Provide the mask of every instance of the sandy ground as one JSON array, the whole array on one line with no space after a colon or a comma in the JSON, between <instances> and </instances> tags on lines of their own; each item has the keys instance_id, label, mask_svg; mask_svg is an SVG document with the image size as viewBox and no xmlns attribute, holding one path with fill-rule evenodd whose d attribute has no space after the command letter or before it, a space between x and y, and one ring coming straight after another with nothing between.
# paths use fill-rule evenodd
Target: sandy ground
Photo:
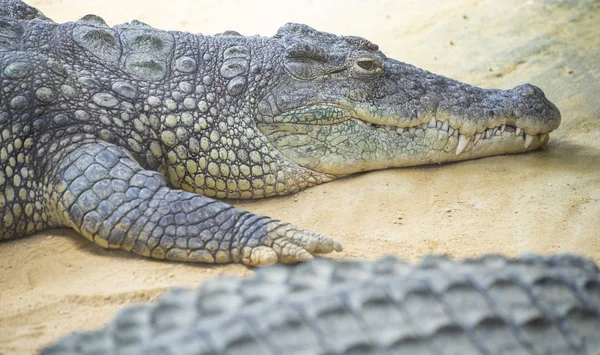
<instances>
[{"instance_id":1,"label":"sandy ground","mask_svg":"<svg viewBox=\"0 0 600 355\"><path fill-rule=\"evenodd\" d=\"M346 178L301 192L297 195L254 202L240 202L238 206L334 236L344 244L345 250L334 258L377 258L387 254L413 260L426 253L446 253L454 257L471 257L486 253L500 253L512 256L526 252L548 253L563 252L582 253L600 262L600 35L600 1L518 0L506 1L444 0L384 1L345 0L324 2L299 0L293 2L225 0L221 1L27 0L57 22L69 21L94 12L113 25L136 18L158 27L210 34L233 29L245 34L272 35L284 22L302 22L333 33L361 35L378 43L387 55L463 81L485 87L509 88L527 82L539 85L563 112L563 123L544 150L522 155L496 157L445 165L371 172ZM105 251L67 230L57 230L0 244L0 353L29 353L71 331L99 328L113 316L117 310L133 303L152 300L171 286L196 286L217 274L249 275L252 271L240 265L214 267L150 261L118 251Z\"/></svg>"}]
</instances>

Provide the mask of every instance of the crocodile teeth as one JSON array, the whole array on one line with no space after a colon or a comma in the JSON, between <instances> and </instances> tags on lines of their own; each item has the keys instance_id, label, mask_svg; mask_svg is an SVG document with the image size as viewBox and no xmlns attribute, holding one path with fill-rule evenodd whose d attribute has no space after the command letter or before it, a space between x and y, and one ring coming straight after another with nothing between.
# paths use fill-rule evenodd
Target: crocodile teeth
<instances>
[{"instance_id":1,"label":"crocodile teeth","mask_svg":"<svg viewBox=\"0 0 600 355\"><path fill-rule=\"evenodd\" d=\"M548 134L540 134L539 136L540 144L543 145L547 143L548 142L549 136Z\"/></svg>"},{"instance_id":2,"label":"crocodile teeth","mask_svg":"<svg viewBox=\"0 0 600 355\"><path fill-rule=\"evenodd\" d=\"M443 123L441 127L441 131L442 130L447 132L449 128L449 125L447 121L443 122Z\"/></svg>"},{"instance_id":3,"label":"crocodile teeth","mask_svg":"<svg viewBox=\"0 0 600 355\"><path fill-rule=\"evenodd\" d=\"M429 122L428 127L431 128L436 128L436 121L435 117L432 117Z\"/></svg>"},{"instance_id":4,"label":"crocodile teeth","mask_svg":"<svg viewBox=\"0 0 600 355\"><path fill-rule=\"evenodd\" d=\"M419 126L423 129L424 129L428 128L428 124L426 123L424 123Z\"/></svg>"},{"instance_id":5,"label":"crocodile teeth","mask_svg":"<svg viewBox=\"0 0 600 355\"><path fill-rule=\"evenodd\" d=\"M526 150L530 145L532 143L533 137L532 135L526 134L525 135L525 139L524 146Z\"/></svg>"},{"instance_id":6,"label":"crocodile teeth","mask_svg":"<svg viewBox=\"0 0 600 355\"><path fill-rule=\"evenodd\" d=\"M503 133L506 127L506 125L504 124L500 126L500 131Z\"/></svg>"},{"instance_id":7,"label":"crocodile teeth","mask_svg":"<svg viewBox=\"0 0 600 355\"><path fill-rule=\"evenodd\" d=\"M455 131L455 129L451 127L449 127L448 132L450 136L454 135Z\"/></svg>"},{"instance_id":8,"label":"crocodile teeth","mask_svg":"<svg viewBox=\"0 0 600 355\"><path fill-rule=\"evenodd\" d=\"M468 144L470 140L464 135L459 135L459 141L456 150L456 155L458 155L462 153Z\"/></svg>"},{"instance_id":9,"label":"crocodile teeth","mask_svg":"<svg viewBox=\"0 0 600 355\"><path fill-rule=\"evenodd\" d=\"M474 144L476 144L481 138L483 134L482 133L479 133L475 134L474 140Z\"/></svg>"},{"instance_id":10,"label":"crocodile teeth","mask_svg":"<svg viewBox=\"0 0 600 355\"><path fill-rule=\"evenodd\" d=\"M396 131L398 134L402 134L404 132L404 128L397 127L396 130Z\"/></svg>"},{"instance_id":11,"label":"crocodile teeth","mask_svg":"<svg viewBox=\"0 0 600 355\"><path fill-rule=\"evenodd\" d=\"M521 134L522 130L521 128L517 127L516 130L515 134L517 135L517 136Z\"/></svg>"},{"instance_id":12,"label":"crocodile teeth","mask_svg":"<svg viewBox=\"0 0 600 355\"><path fill-rule=\"evenodd\" d=\"M409 129L409 133L412 135L414 135L414 134L416 130L416 128L414 127L410 127Z\"/></svg>"},{"instance_id":13,"label":"crocodile teeth","mask_svg":"<svg viewBox=\"0 0 600 355\"><path fill-rule=\"evenodd\" d=\"M492 133L491 134L491 129L487 129L485 132L485 136L487 140L488 139L491 137Z\"/></svg>"}]
</instances>

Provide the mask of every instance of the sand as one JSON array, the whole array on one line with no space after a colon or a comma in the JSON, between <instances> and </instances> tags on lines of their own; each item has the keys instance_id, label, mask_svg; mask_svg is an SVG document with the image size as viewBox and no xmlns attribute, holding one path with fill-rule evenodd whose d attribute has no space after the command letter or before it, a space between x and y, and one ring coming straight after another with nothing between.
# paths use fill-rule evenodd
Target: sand
<instances>
[{"instance_id":1,"label":"sand","mask_svg":"<svg viewBox=\"0 0 600 355\"><path fill-rule=\"evenodd\" d=\"M112 25L137 18L156 27L211 34L233 29L245 34L271 35L285 22L302 22L333 33L360 35L377 42L387 55L441 74L484 87L508 88L527 82L540 86L563 113L563 122L545 149L527 154L488 158L451 164L370 172L345 178L286 197L236 203L240 207L334 236L343 243L345 250L331 257L375 259L388 254L411 260L429 253L445 253L457 258L473 257L486 253L499 253L511 256L527 252L546 253L565 252L580 253L600 262L600 58L600 1L537 0L487 1L469 0L372 1L345 0L324 2L297 0L292 3L274 1L217 1L27 0L56 21L63 22L95 12ZM134 303L153 300L171 286L196 286L220 273L247 277L253 271L240 265L212 266L157 262L118 251L105 251L69 230L55 230L0 244L0 353L31 353L71 331L97 329L105 324L120 309Z\"/></svg>"}]
</instances>

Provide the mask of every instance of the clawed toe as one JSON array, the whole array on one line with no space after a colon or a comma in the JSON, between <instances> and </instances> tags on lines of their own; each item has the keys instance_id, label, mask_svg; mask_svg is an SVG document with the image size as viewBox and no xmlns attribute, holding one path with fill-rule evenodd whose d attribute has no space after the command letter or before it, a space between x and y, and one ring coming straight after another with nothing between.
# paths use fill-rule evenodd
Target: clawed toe
<instances>
[{"instance_id":1,"label":"clawed toe","mask_svg":"<svg viewBox=\"0 0 600 355\"><path fill-rule=\"evenodd\" d=\"M338 242L329 237L303 229L298 228L288 224L273 224L267 233L269 238L267 242L262 246L253 248L249 262L248 263L253 266L264 266L279 262L289 264L309 261L313 259L313 254L323 254L343 250L342 245Z\"/></svg>"}]
</instances>

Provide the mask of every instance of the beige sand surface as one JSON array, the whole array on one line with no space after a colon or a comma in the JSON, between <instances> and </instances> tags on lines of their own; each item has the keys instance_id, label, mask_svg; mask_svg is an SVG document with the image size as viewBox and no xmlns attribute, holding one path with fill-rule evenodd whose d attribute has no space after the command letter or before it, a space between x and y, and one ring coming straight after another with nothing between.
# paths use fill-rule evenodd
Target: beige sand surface
<instances>
[{"instance_id":1,"label":"beige sand surface","mask_svg":"<svg viewBox=\"0 0 600 355\"><path fill-rule=\"evenodd\" d=\"M454 0L373 1L359 0L319 1L305 0L285 1L86 0L27 0L57 22L67 21L94 12L113 25L136 18L158 27L210 34L233 29L245 34L272 35L284 22L302 22L333 33L361 35L377 42L387 55L438 73L484 87L508 88L527 82L540 86L563 112L563 124L552 136L547 149L523 155L497 157L444 165L371 172L350 177L301 192L293 196L236 204L257 213L265 214L337 237L346 248L334 258L376 258L389 254L412 260L426 253L446 253L454 257L471 257L486 253L500 253L512 256L525 252L571 252L584 254L600 262L600 13L600 1L517 0L505 1ZM213 267L151 261L121 252L102 250L70 231L57 230L0 244L0 353L29 353L71 331L98 328L114 316L117 310L133 303L155 299L166 288L177 285L196 286L217 274L249 275L252 271L239 265Z\"/></svg>"}]
</instances>

